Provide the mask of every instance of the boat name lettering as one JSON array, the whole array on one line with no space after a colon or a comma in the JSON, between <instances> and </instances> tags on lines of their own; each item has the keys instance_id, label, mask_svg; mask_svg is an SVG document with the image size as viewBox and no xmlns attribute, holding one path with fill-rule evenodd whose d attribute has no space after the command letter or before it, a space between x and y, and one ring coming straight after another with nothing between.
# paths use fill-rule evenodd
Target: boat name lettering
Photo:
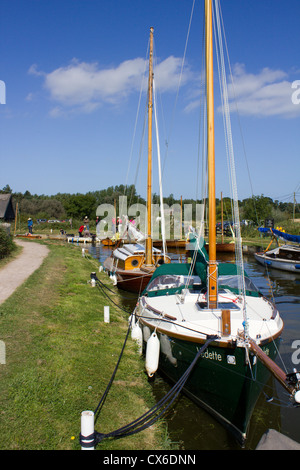
<instances>
[{"instance_id":1,"label":"boat name lettering","mask_svg":"<svg viewBox=\"0 0 300 470\"><path fill-rule=\"evenodd\" d=\"M221 362L222 360L222 355L214 351L208 352L210 351L205 351L205 352L201 354L201 358L202 357L206 359L215 360Z\"/></svg>"}]
</instances>

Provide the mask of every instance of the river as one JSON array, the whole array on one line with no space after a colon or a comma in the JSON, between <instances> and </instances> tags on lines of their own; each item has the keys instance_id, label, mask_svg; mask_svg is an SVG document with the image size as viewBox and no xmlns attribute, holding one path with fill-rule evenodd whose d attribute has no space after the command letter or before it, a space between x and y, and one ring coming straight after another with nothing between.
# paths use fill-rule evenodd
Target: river
<instances>
[{"instance_id":1,"label":"river","mask_svg":"<svg viewBox=\"0 0 300 470\"><path fill-rule=\"evenodd\" d=\"M294 367L300 370L300 275L269 269L267 273L265 268L257 263L253 255L244 255L245 270L263 294L269 298L273 298L285 325L280 346L280 354L275 362L288 372L292 372ZM166 416L170 439L179 449L188 450L239 450L239 446L228 432L206 412L182 395ZM251 420L249 432L245 447L249 450L255 449L262 435L269 429L274 429L300 443L300 407L296 408L291 405L288 395L274 379L270 378L263 391L257 403ZM154 396L158 400L163 397L171 386L157 374L152 384ZM101 262L111 253L109 248L97 245L90 247L90 253ZM126 294L127 299L123 300L125 306L129 311L135 303L137 297ZM178 259L178 254L174 252L171 256L174 260ZM225 259L225 255L219 254L219 258Z\"/></svg>"}]
</instances>

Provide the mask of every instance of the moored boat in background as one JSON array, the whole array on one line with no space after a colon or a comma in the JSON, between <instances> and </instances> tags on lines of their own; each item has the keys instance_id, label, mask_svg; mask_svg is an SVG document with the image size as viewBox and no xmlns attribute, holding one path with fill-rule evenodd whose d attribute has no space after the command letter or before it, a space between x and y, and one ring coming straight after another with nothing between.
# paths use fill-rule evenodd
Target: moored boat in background
<instances>
[{"instance_id":1,"label":"moored boat in background","mask_svg":"<svg viewBox=\"0 0 300 470\"><path fill-rule=\"evenodd\" d=\"M104 267L115 280L115 284L121 289L140 294L145 288L157 266L162 263L170 263L171 259L163 252L153 247L151 232L152 232L151 219L152 213L151 209L152 199L152 127L153 105L153 28L150 28L150 35L149 69L148 90L148 160L147 183L147 234L145 240L145 246L129 244L118 247L103 264Z\"/></svg>"},{"instance_id":2,"label":"moored boat in background","mask_svg":"<svg viewBox=\"0 0 300 470\"><path fill-rule=\"evenodd\" d=\"M269 232L273 235L272 239L266 250L254 254L255 258L259 263L268 267L269 268L279 269L285 271L289 271L300 274L300 236L289 234L280 230L274 229L260 229L258 230L265 233ZM269 248L274 240L276 240L278 246L275 248L270 250ZM289 244L279 245L278 239L290 242Z\"/></svg>"}]
</instances>

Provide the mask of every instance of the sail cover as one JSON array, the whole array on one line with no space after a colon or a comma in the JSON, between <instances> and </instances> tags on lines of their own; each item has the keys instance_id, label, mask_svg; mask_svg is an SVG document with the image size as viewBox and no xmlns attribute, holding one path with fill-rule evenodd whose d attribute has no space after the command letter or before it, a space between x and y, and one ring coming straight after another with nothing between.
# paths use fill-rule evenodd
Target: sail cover
<instances>
[{"instance_id":1,"label":"sail cover","mask_svg":"<svg viewBox=\"0 0 300 470\"><path fill-rule=\"evenodd\" d=\"M272 233L276 236L287 241L298 243L300 244L300 236L298 235L293 235L274 229L272 229ZM265 228L259 227L258 230L263 233L271 232L269 228Z\"/></svg>"}]
</instances>

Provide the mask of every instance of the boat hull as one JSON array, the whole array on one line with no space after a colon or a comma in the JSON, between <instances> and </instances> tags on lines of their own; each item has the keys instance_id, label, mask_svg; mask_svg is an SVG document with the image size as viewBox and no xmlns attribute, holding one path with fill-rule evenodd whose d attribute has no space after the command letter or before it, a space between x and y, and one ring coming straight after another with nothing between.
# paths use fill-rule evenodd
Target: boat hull
<instances>
[{"instance_id":1,"label":"boat hull","mask_svg":"<svg viewBox=\"0 0 300 470\"><path fill-rule=\"evenodd\" d=\"M187 244L187 241L184 239L176 239L172 240L166 240L166 244L167 248L186 248ZM162 248L163 244L163 241L161 240L154 240L153 242L153 246L155 247Z\"/></svg>"},{"instance_id":2,"label":"boat hull","mask_svg":"<svg viewBox=\"0 0 300 470\"><path fill-rule=\"evenodd\" d=\"M235 243L216 243L216 252L229 253L235 253ZM208 253L209 253L209 245L207 244L206 243L205 247Z\"/></svg>"},{"instance_id":3,"label":"boat hull","mask_svg":"<svg viewBox=\"0 0 300 470\"><path fill-rule=\"evenodd\" d=\"M16 238L21 238L36 239L40 239L43 237L40 235L36 235L28 234L24 235L18 234L17 233Z\"/></svg>"},{"instance_id":4,"label":"boat hull","mask_svg":"<svg viewBox=\"0 0 300 470\"><path fill-rule=\"evenodd\" d=\"M145 271L138 268L136 269L126 270L115 267L115 265L113 257L109 257L104 261L103 266L106 271L116 276L116 284L119 289L134 293L139 294L145 289L149 282L153 274L153 270Z\"/></svg>"},{"instance_id":5,"label":"boat hull","mask_svg":"<svg viewBox=\"0 0 300 470\"><path fill-rule=\"evenodd\" d=\"M109 238L104 238L106 239L102 239L101 242L104 246L114 246L118 243L117 242L116 240L113 240Z\"/></svg>"},{"instance_id":6,"label":"boat hull","mask_svg":"<svg viewBox=\"0 0 300 470\"><path fill-rule=\"evenodd\" d=\"M257 262L265 266L272 268L290 272L299 273L300 275L300 263L291 260L291 261L280 259L272 258L268 256L263 253L255 253L254 255Z\"/></svg>"},{"instance_id":7,"label":"boat hull","mask_svg":"<svg viewBox=\"0 0 300 470\"><path fill-rule=\"evenodd\" d=\"M233 434L242 446L246 439L250 420L252 413L263 386L267 381L270 375L269 371L252 354L250 357L251 369L246 360L245 349L241 347L219 347L212 343L196 363L182 391L193 401L205 409ZM195 357L201 345L160 334L161 349L159 363L159 371L170 380L175 383L181 378ZM275 360L276 348L273 342L263 347L271 359Z\"/></svg>"},{"instance_id":8,"label":"boat hull","mask_svg":"<svg viewBox=\"0 0 300 470\"><path fill-rule=\"evenodd\" d=\"M136 293L140 294L145 289L151 278L153 273L147 273L139 270L135 271L130 271L120 270L116 269L114 273L116 274L117 280L117 287L122 290L129 292Z\"/></svg>"}]
</instances>

